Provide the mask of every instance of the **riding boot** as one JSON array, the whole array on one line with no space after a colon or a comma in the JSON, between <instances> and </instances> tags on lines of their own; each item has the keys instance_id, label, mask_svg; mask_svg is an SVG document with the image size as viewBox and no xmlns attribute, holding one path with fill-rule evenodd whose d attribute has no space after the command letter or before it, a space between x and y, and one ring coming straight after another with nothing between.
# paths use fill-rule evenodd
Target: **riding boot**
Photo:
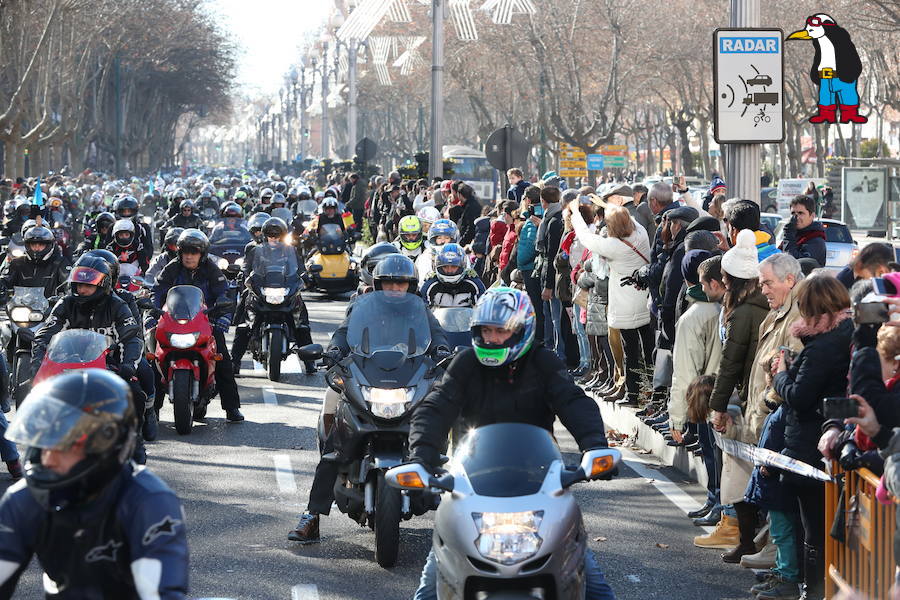
<instances>
[{"instance_id":1,"label":"riding boot","mask_svg":"<svg viewBox=\"0 0 900 600\"><path fill-rule=\"evenodd\" d=\"M235 375L239 374L241 362L249 344L251 334L250 327L243 325L236 328L231 354L232 356L233 370Z\"/></svg>"}]
</instances>

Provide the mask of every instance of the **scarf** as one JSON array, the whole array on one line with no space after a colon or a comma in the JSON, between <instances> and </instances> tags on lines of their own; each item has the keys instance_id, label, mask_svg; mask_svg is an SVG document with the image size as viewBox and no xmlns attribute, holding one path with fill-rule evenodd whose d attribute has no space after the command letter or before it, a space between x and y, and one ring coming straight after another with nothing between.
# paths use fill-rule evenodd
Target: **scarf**
<instances>
[{"instance_id":1,"label":"scarf","mask_svg":"<svg viewBox=\"0 0 900 600\"><path fill-rule=\"evenodd\" d=\"M709 302L709 300L705 293L703 292L701 283L687 288L687 295L695 300L703 302Z\"/></svg>"}]
</instances>

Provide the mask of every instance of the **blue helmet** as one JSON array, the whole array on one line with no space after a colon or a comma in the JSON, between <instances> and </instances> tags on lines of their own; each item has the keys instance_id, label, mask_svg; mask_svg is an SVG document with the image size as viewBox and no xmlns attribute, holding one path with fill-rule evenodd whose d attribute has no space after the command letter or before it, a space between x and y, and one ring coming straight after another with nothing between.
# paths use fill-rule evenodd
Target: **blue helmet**
<instances>
[{"instance_id":1,"label":"blue helmet","mask_svg":"<svg viewBox=\"0 0 900 600\"><path fill-rule=\"evenodd\" d=\"M507 287L489 288L478 300L473 313L471 325L473 347L479 362L486 366L495 367L514 362L526 354L532 346L535 337L536 321L534 309L528 295L523 291ZM513 334L504 342L500 344L486 343L482 336L481 328L486 325L512 330Z\"/></svg>"},{"instance_id":2,"label":"blue helmet","mask_svg":"<svg viewBox=\"0 0 900 600\"><path fill-rule=\"evenodd\" d=\"M464 250L459 244L451 242L440 247L435 255L433 264L436 277L443 283L455 284L463 280L469 267L468 260Z\"/></svg>"},{"instance_id":3,"label":"blue helmet","mask_svg":"<svg viewBox=\"0 0 900 600\"><path fill-rule=\"evenodd\" d=\"M428 232L428 243L434 247L436 238L440 236L446 236L450 237L450 242L459 243L459 230L456 224L452 221L448 219L437 219L431 226Z\"/></svg>"}]
</instances>

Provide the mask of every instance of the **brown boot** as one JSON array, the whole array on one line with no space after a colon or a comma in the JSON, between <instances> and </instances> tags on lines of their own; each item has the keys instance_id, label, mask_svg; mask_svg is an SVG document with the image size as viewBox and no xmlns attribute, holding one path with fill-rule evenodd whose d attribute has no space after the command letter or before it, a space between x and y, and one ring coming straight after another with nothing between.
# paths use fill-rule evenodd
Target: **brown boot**
<instances>
[{"instance_id":1,"label":"brown boot","mask_svg":"<svg viewBox=\"0 0 900 600\"><path fill-rule=\"evenodd\" d=\"M306 512L301 515L298 525L295 529L289 532L288 539L303 544L308 544L320 542L319 527L319 515Z\"/></svg>"},{"instance_id":2,"label":"brown boot","mask_svg":"<svg viewBox=\"0 0 900 600\"><path fill-rule=\"evenodd\" d=\"M23 472L22 467L20 460L17 459L13 461L7 461L6 463L8 470L14 481L20 480L23 476Z\"/></svg>"},{"instance_id":3,"label":"brown boot","mask_svg":"<svg viewBox=\"0 0 900 600\"><path fill-rule=\"evenodd\" d=\"M739 527L736 518L723 514L719 522L712 533L707 535L695 537L693 541L695 546L703 548L714 548L718 549L729 550L739 545L740 539Z\"/></svg>"}]
</instances>

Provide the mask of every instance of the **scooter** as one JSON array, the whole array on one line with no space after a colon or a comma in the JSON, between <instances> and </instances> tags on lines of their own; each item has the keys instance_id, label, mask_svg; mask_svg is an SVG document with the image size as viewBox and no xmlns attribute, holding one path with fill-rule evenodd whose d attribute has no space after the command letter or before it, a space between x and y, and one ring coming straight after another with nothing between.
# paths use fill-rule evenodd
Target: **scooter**
<instances>
[{"instance_id":1,"label":"scooter","mask_svg":"<svg viewBox=\"0 0 900 600\"><path fill-rule=\"evenodd\" d=\"M338 224L326 224L319 227L316 250L312 252L307 262L310 287L328 294L335 294L355 290L358 284L358 262L351 257L343 231Z\"/></svg>"},{"instance_id":2,"label":"scooter","mask_svg":"<svg viewBox=\"0 0 900 600\"><path fill-rule=\"evenodd\" d=\"M156 350L146 358L154 362L168 390L169 399L173 403L176 429L179 434L186 435L192 431L193 422L205 418L209 402L217 393L214 376L215 362L223 358L218 352L210 321L233 307L233 301L221 298L214 307L208 309L204 303L203 292L195 286L180 285L170 288L167 294L164 310L152 309L149 314L159 320L154 336Z\"/></svg>"},{"instance_id":3,"label":"scooter","mask_svg":"<svg viewBox=\"0 0 900 600\"><path fill-rule=\"evenodd\" d=\"M334 489L335 500L339 510L363 526L368 526L375 531L375 558L380 566L387 568L396 564L400 542L400 522L427 511L424 501L403 495L386 485L384 475L387 470L402 463L407 455L407 441L412 410L430 390L440 370L426 352L431 341L426 307L418 296L403 293L398 296L378 291L357 297L350 315L347 338L351 354L338 363L324 359L332 365L326 376L326 383L342 395L328 439L320 416L318 431L322 460L336 461L339 466L339 476ZM322 346L314 344L302 348L297 352L302 360L314 360L322 357ZM326 452L331 445L335 452Z\"/></svg>"},{"instance_id":4,"label":"scooter","mask_svg":"<svg viewBox=\"0 0 900 600\"><path fill-rule=\"evenodd\" d=\"M550 433L539 427L517 423L498 423L477 428L461 438L444 475L434 476L419 464L407 464L390 469L384 477L389 485L406 493L432 491L443 494L435 516L433 531L433 548L437 571L437 596L438 600L513 599L553 598L559 600L581 600L586 596L584 568L587 538L580 509L569 489L575 483L596 479L611 473L622 456L615 448L585 451L578 466L567 466Z\"/></svg>"},{"instance_id":5,"label":"scooter","mask_svg":"<svg viewBox=\"0 0 900 600\"><path fill-rule=\"evenodd\" d=\"M33 379L34 386L49 378L67 371L90 368L107 369L107 359L110 343L107 337L97 332L83 329L70 329L59 332L51 339L40 367Z\"/></svg>"}]
</instances>

